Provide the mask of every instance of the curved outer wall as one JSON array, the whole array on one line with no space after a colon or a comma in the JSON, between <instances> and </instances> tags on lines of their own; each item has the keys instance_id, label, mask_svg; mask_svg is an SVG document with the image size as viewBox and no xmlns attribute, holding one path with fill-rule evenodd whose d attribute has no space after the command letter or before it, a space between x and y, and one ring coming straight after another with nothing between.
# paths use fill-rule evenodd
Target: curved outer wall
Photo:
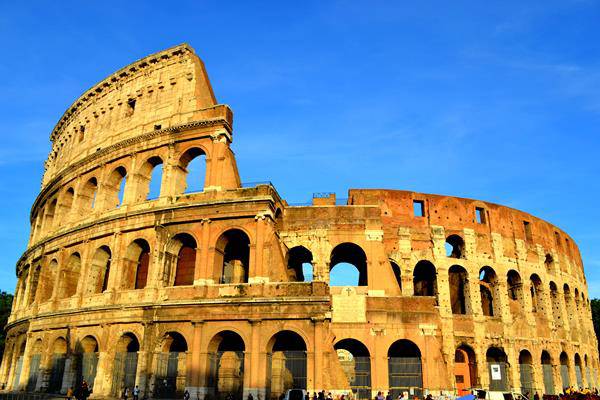
<instances>
[{"instance_id":1,"label":"curved outer wall","mask_svg":"<svg viewBox=\"0 0 600 400\"><path fill-rule=\"evenodd\" d=\"M134 62L84 93L61 118L51 135L52 145L40 193L31 210L31 241L17 265L18 285L7 330L8 339L0 371L0 382L6 390L64 392L84 379L92 380L94 397L111 397L133 382L154 395L181 396L184 389L205 398L225 395L270 397L293 385L315 390L355 390L360 398L382 389L459 393L465 388L498 386L557 393L566 382L577 387L597 386L598 355L582 261L574 241L557 227L520 211L480 201L394 190L350 190L347 205L337 205L334 197L315 198L311 206L289 206L269 183L242 188L231 144L232 111L216 102L203 65L188 45L181 45ZM357 286L329 287L330 270L342 261L354 264L362 272ZM205 166L203 189L191 193L188 171L194 158L202 159ZM160 194L148 197L154 169L161 168ZM313 280L305 283L297 265L311 263ZM353 353L352 373L340 349ZM501 365L500 382L491 370ZM413 362L412 370L397 366ZM418 378L407 384L408 374ZM415 215L415 204L423 213ZM455 247L447 253L446 243Z\"/></svg>"}]
</instances>

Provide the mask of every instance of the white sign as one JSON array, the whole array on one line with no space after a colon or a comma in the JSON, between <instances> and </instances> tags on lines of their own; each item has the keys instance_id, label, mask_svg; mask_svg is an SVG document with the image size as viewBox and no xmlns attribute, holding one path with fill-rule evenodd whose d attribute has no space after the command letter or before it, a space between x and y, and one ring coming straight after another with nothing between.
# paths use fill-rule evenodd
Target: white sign
<instances>
[{"instance_id":1,"label":"white sign","mask_svg":"<svg viewBox=\"0 0 600 400\"><path fill-rule=\"evenodd\" d=\"M499 364L492 364L490 365L491 371L491 379L499 381L503 379L502 378L501 369Z\"/></svg>"}]
</instances>

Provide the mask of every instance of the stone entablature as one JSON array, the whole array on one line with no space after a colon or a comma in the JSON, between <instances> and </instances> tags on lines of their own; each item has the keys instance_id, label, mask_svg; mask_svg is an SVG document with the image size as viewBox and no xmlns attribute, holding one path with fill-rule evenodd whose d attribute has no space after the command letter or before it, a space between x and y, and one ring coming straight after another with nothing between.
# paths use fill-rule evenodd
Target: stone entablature
<instances>
[{"instance_id":1,"label":"stone entablature","mask_svg":"<svg viewBox=\"0 0 600 400\"><path fill-rule=\"evenodd\" d=\"M53 148L48 158L43 187L32 208L30 244L17 264L18 283L9 322L6 352L0 367L0 382L6 389L62 393L83 379L93 382L94 396L116 398L124 386L139 385L143 392L162 397L180 397L187 389L193 398L222 399L230 392L237 398L274 399L293 385L313 390L353 391L358 398L371 398L378 390L405 391L463 394L470 386L556 393L566 384L595 387L600 366L582 260L573 239L555 226L518 210L477 200L394 190L351 189L345 205L336 205L335 194L319 194L310 206L289 206L269 182L242 187L231 145L233 116L228 106L216 104L204 67L188 45L182 45L143 59L109 77L88 91L66 112L52 134ZM352 264L358 274L354 285L333 286L334 271L341 264ZM115 113L106 124L86 125L82 142L73 142L74 128L112 107ZM492 378L492 369L501 375L500 383ZM203 167L201 177L194 175L198 166ZM133 108L125 101L135 97Z\"/></svg>"}]
</instances>

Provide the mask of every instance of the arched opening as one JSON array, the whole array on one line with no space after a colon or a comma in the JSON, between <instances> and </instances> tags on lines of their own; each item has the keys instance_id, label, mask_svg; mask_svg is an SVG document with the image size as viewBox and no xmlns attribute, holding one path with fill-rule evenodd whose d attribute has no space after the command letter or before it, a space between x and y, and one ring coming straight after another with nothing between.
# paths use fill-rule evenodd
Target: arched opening
<instances>
[{"instance_id":1,"label":"arched opening","mask_svg":"<svg viewBox=\"0 0 600 400\"><path fill-rule=\"evenodd\" d=\"M587 386L588 388L592 388L594 385L591 378L591 370L587 355L584 355L584 363L586 375L586 380Z\"/></svg>"},{"instance_id":2,"label":"arched opening","mask_svg":"<svg viewBox=\"0 0 600 400\"><path fill-rule=\"evenodd\" d=\"M26 341L22 340L20 344L15 346L17 352L15 361L13 383L12 390L15 391L19 390L19 383L21 378L21 374L23 367L24 356Z\"/></svg>"},{"instance_id":3,"label":"arched opening","mask_svg":"<svg viewBox=\"0 0 600 400\"><path fill-rule=\"evenodd\" d=\"M554 272L555 270L555 264L553 256L551 254L547 253L545 256L544 263L546 270L550 272Z\"/></svg>"},{"instance_id":4,"label":"arched opening","mask_svg":"<svg viewBox=\"0 0 600 400\"><path fill-rule=\"evenodd\" d=\"M50 232L54 226L56 210L57 206L57 199L55 198L48 204L45 210L44 217L44 221L43 228L45 232Z\"/></svg>"},{"instance_id":5,"label":"arched opening","mask_svg":"<svg viewBox=\"0 0 600 400\"><path fill-rule=\"evenodd\" d=\"M142 289L146 287L147 283L150 260L150 247L147 241L143 239L136 239L128 246L123 264L123 273L121 287L125 289Z\"/></svg>"},{"instance_id":6,"label":"arched opening","mask_svg":"<svg viewBox=\"0 0 600 400\"><path fill-rule=\"evenodd\" d=\"M56 259L52 259L46 267L42 269L41 273L42 277L38 285L38 292L40 292L36 295L40 304L47 301L51 299L53 293L56 274L58 273L58 263Z\"/></svg>"},{"instance_id":7,"label":"arched opening","mask_svg":"<svg viewBox=\"0 0 600 400\"><path fill-rule=\"evenodd\" d=\"M51 366L50 375L48 383L48 393L59 393L61 389L65 366L67 350L67 342L64 338L60 337L53 342L51 349Z\"/></svg>"},{"instance_id":8,"label":"arched opening","mask_svg":"<svg viewBox=\"0 0 600 400\"><path fill-rule=\"evenodd\" d=\"M76 373L75 378L75 387L81 387L82 383L86 382L89 389L93 391L94 384L97 370L98 356L98 344L96 339L91 336L87 336L75 345L75 369Z\"/></svg>"},{"instance_id":9,"label":"arched opening","mask_svg":"<svg viewBox=\"0 0 600 400\"><path fill-rule=\"evenodd\" d=\"M449 268L449 284L451 305L452 313L465 315L470 313L470 306L468 303L468 299L470 299L469 293L468 272L461 266L455 265Z\"/></svg>"},{"instance_id":10,"label":"arched opening","mask_svg":"<svg viewBox=\"0 0 600 400\"><path fill-rule=\"evenodd\" d=\"M392 260L390 260L390 264L392 268L393 273L400 292L401 295L402 293L402 284L401 269L397 263Z\"/></svg>"},{"instance_id":11,"label":"arched opening","mask_svg":"<svg viewBox=\"0 0 600 400\"><path fill-rule=\"evenodd\" d=\"M486 266L481 269L479 275L479 283L480 293L482 312L484 316L499 316L500 312L499 303L497 300L498 284L497 276L494 270L490 266Z\"/></svg>"},{"instance_id":12,"label":"arched opening","mask_svg":"<svg viewBox=\"0 0 600 400\"><path fill-rule=\"evenodd\" d=\"M477 386L476 361L475 354L472 348L466 345L461 345L455 350L454 365L454 373L457 391L459 396L470 394L472 388Z\"/></svg>"},{"instance_id":13,"label":"arched opening","mask_svg":"<svg viewBox=\"0 0 600 400\"><path fill-rule=\"evenodd\" d=\"M355 339L343 339L334 345L340 363L354 395L353 397L357 399L364 399L366 400L371 398L371 369L370 354L368 348L362 343Z\"/></svg>"},{"instance_id":14,"label":"arched opening","mask_svg":"<svg viewBox=\"0 0 600 400\"><path fill-rule=\"evenodd\" d=\"M270 391L267 395L267 398L273 400L277 399L289 389L307 389L307 350L306 343L300 335L291 331L285 330L279 332L272 337L267 347L268 358L267 365L267 380L270 381Z\"/></svg>"},{"instance_id":15,"label":"arched opening","mask_svg":"<svg viewBox=\"0 0 600 400\"><path fill-rule=\"evenodd\" d=\"M96 178L92 177L85 183L80 192L78 198L79 198L80 206L79 208L82 215L87 217L87 212L95 208L96 204L98 187L98 183Z\"/></svg>"},{"instance_id":16,"label":"arched opening","mask_svg":"<svg viewBox=\"0 0 600 400\"><path fill-rule=\"evenodd\" d=\"M194 281L196 258L196 252L197 244L194 238L188 234L179 234L174 236L169 245L167 266L168 264L170 270L174 270L171 280L173 286L180 286L193 285Z\"/></svg>"},{"instance_id":17,"label":"arched opening","mask_svg":"<svg viewBox=\"0 0 600 400\"><path fill-rule=\"evenodd\" d=\"M490 347L486 353L486 359L488 366L490 384L488 389L491 391L508 391L510 386L509 383L509 367L506 354L501 348L495 347Z\"/></svg>"},{"instance_id":18,"label":"arched opening","mask_svg":"<svg viewBox=\"0 0 600 400\"><path fill-rule=\"evenodd\" d=\"M92 259L88 274L87 294L94 294L101 293L107 290L108 286L108 280L110 275L111 257L111 252L109 246L102 246L96 250Z\"/></svg>"},{"instance_id":19,"label":"arched opening","mask_svg":"<svg viewBox=\"0 0 600 400\"><path fill-rule=\"evenodd\" d=\"M544 310L543 291L542 282L540 278L537 274L532 274L530 278L530 287L532 306L532 312L535 313L543 314Z\"/></svg>"},{"instance_id":20,"label":"arched opening","mask_svg":"<svg viewBox=\"0 0 600 400\"><path fill-rule=\"evenodd\" d=\"M193 148L186 151L180 158L179 169L181 176L176 177L178 181L182 182L185 186L181 187L179 193L188 193L203 192L205 185L205 179L207 174L205 153L200 148Z\"/></svg>"},{"instance_id":21,"label":"arched opening","mask_svg":"<svg viewBox=\"0 0 600 400\"><path fill-rule=\"evenodd\" d=\"M330 260L330 286L368 286L367 256L361 247L353 243L341 243L332 250ZM355 276L357 271L358 277Z\"/></svg>"},{"instance_id":22,"label":"arched opening","mask_svg":"<svg viewBox=\"0 0 600 400\"><path fill-rule=\"evenodd\" d=\"M552 310L553 319L556 326L560 327L563 326L563 321L561 313L560 299L557 286L552 280L549 285Z\"/></svg>"},{"instance_id":23,"label":"arched opening","mask_svg":"<svg viewBox=\"0 0 600 400\"><path fill-rule=\"evenodd\" d=\"M233 229L225 232L221 235L216 244L215 255L216 269L221 271L221 275L220 282L226 284L247 283L249 275L250 241L246 233L238 229Z\"/></svg>"},{"instance_id":24,"label":"arched opening","mask_svg":"<svg viewBox=\"0 0 600 400\"><path fill-rule=\"evenodd\" d=\"M510 270L507 274L507 282L509 297L509 299L517 302L521 304L523 300L523 296L522 281L520 276L518 272L514 270Z\"/></svg>"},{"instance_id":25,"label":"arched opening","mask_svg":"<svg viewBox=\"0 0 600 400\"><path fill-rule=\"evenodd\" d=\"M435 296L437 302L437 273L435 267L431 262L424 260L417 262L413 272L413 280L414 296Z\"/></svg>"},{"instance_id":26,"label":"arched opening","mask_svg":"<svg viewBox=\"0 0 600 400\"><path fill-rule=\"evenodd\" d=\"M583 382L582 367L582 363L580 355L577 353L575 353L574 359L576 380L578 388L581 389L584 387Z\"/></svg>"},{"instance_id":27,"label":"arched opening","mask_svg":"<svg viewBox=\"0 0 600 400\"><path fill-rule=\"evenodd\" d=\"M211 398L222 400L229 399L242 400L243 394L244 366L244 358L245 344L242 338L237 333L230 331L222 331L214 337L209 344L209 352L208 385Z\"/></svg>"},{"instance_id":28,"label":"arched opening","mask_svg":"<svg viewBox=\"0 0 600 400\"><path fill-rule=\"evenodd\" d=\"M105 186L103 184L103 190L105 190L105 199L106 209L112 209L120 207L123 204L125 191L125 187L127 179L127 170L121 166L114 169L107 179Z\"/></svg>"},{"instance_id":29,"label":"arched opening","mask_svg":"<svg viewBox=\"0 0 600 400\"><path fill-rule=\"evenodd\" d=\"M31 283L30 290L28 294L28 297L25 304L28 306L32 304L37 298L37 293L41 276L42 270L41 265L37 264L39 265L34 266L32 270Z\"/></svg>"},{"instance_id":30,"label":"arched opening","mask_svg":"<svg viewBox=\"0 0 600 400\"><path fill-rule=\"evenodd\" d=\"M81 256L77 252L72 254L69 258L66 266L62 269L60 278L59 287L58 298L60 299L72 297L76 294L77 290L78 283L80 278L81 266Z\"/></svg>"},{"instance_id":31,"label":"arched opening","mask_svg":"<svg viewBox=\"0 0 600 400\"><path fill-rule=\"evenodd\" d=\"M414 393L415 396L422 397L423 387L421 353L417 345L411 341L405 339L401 339L394 342L388 350L388 369L389 389L393 399L398 398L399 394L405 392Z\"/></svg>"},{"instance_id":32,"label":"arched opening","mask_svg":"<svg viewBox=\"0 0 600 400\"><path fill-rule=\"evenodd\" d=\"M29 374L27 384L27 391L32 392L36 390L38 386L38 379L40 371L40 365L41 361L42 353L44 349L43 347L42 340L38 338L35 342L32 348L29 365Z\"/></svg>"},{"instance_id":33,"label":"arched opening","mask_svg":"<svg viewBox=\"0 0 600 400\"><path fill-rule=\"evenodd\" d=\"M144 163L140 169L137 178L137 195L136 201L154 200L160 197L162 183L163 169L163 160L157 156L153 156Z\"/></svg>"},{"instance_id":34,"label":"arched opening","mask_svg":"<svg viewBox=\"0 0 600 400\"><path fill-rule=\"evenodd\" d=\"M75 193L73 188L68 188L63 194L60 201L59 206L60 210L59 214L61 223L69 220L70 214L72 210Z\"/></svg>"},{"instance_id":35,"label":"arched opening","mask_svg":"<svg viewBox=\"0 0 600 400\"><path fill-rule=\"evenodd\" d=\"M541 355L541 360L543 377L544 387L544 394L551 395L555 395L554 384L553 371L552 360L550 355L545 349Z\"/></svg>"},{"instance_id":36,"label":"arched opening","mask_svg":"<svg viewBox=\"0 0 600 400\"><path fill-rule=\"evenodd\" d=\"M522 350L519 354L519 363L520 379L521 393L530 399L535 391L535 386L533 372L533 360L531 355L528 350Z\"/></svg>"},{"instance_id":37,"label":"arched opening","mask_svg":"<svg viewBox=\"0 0 600 400\"><path fill-rule=\"evenodd\" d=\"M123 334L117 342L114 362L113 367L113 373L111 391L112 397L119 397L126 387L131 389L135 387L138 358L138 353L140 349L140 345L138 339L133 333L128 332Z\"/></svg>"},{"instance_id":38,"label":"arched opening","mask_svg":"<svg viewBox=\"0 0 600 400\"><path fill-rule=\"evenodd\" d=\"M560 355L560 372L562 384L563 392L567 387L571 386L570 379L570 372L569 359L567 354L563 351Z\"/></svg>"},{"instance_id":39,"label":"arched opening","mask_svg":"<svg viewBox=\"0 0 600 400\"><path fill-rule=\"evenodd\" d=\"M569 286L568 284L564 284L563 289L563 293L566 312L569 322L569 327L575 327L575 315L574 304ZM572 335L575 331L571 328Z\"/></svg>"},{"instance_id":40,"label":"arched opening","mask_svg":"<svg viewBox=\"0 0 600 400\"><path fill-rule=\"evenodd\" d=\"M446 240L445 244L446 256L452 258L464 258L464 240L458 235L450 235Z\"/></svg>"},{"instance_id":41,"label":"arched opening","mask_svg":"<svg viewBox=\"0 0 600 400\"><path fill-rule=\"evenodd\" d=\"M310 282L313 278L313 268L312 264L313 260L313 255L308 249L303 246L295 246L289 250L288 255L287 271L290 281L301 282Z\"/></svg>"},{"instance_id":42,"label":"arched opening","mask_svg":"<svg viewBox=\"0 0 600 400\"><path fill-rule=\"evenodd\" d=\"M186 362L188 347L186 340L182 335L176 332L169 332L163 338L159 351L156 355L155 372L154 396L158 398L181 398L184 393L186 385Z\"/></svg>"}]
</instances>

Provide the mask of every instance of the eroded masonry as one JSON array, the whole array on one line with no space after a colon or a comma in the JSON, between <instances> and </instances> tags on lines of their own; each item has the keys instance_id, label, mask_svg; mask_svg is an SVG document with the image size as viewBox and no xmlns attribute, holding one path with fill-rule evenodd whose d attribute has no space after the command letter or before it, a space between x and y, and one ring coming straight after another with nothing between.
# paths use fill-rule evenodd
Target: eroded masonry
<instances>
[{"instance_id":1,"label":"eroded masonry","mask_svg":"<svg viewBox=\"0 0 600 400\"><path fill-rule=\"evenodd\" d=\"M193 399L237 398L274 399L290 387L354 393L357 398L371 398L375 391L461 394L474 387L555 394L565 386L596 387L599 362L583 266L576 244L565 232L543 220L511 208L475 200L394 190L349 190L347 203L339 204L333 195L316 196L311 205L290 206L269 183L242 186L232 150L232 110L216 101L203 64L188 45L181 45L139 60L101 81L75 101L51 132L52 149L47 159L42 188L31 210L31 235L28 247L17 264L18 282L0 374L3 390L62 393L86 380L97 397L117 397L124 387L138 386L152 397L175 398L187 389ZM330 286L330 272L338 266L351 264L359 275L353 286ZM199 166L203 176L192 173Z\"/></svg>"}]
</instances>

